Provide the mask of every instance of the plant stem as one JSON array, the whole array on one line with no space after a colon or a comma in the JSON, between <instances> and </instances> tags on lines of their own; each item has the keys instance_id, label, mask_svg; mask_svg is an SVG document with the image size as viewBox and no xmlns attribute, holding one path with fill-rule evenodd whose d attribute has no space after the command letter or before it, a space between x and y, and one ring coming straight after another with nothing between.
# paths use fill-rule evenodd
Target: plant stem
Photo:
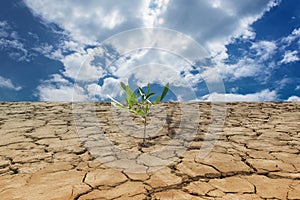
<instances>
[{"instance_id":1,"label":"plant stem","mask_svg":"<svg viewBox=\"0 0 300 200\"><path fill-rule=\"evenodd\" d=\"M144 118L144 131L143 144L145 145L146 132L146 128L147 118L146 116L142 117Z\"/></svg>"}]
</instances>

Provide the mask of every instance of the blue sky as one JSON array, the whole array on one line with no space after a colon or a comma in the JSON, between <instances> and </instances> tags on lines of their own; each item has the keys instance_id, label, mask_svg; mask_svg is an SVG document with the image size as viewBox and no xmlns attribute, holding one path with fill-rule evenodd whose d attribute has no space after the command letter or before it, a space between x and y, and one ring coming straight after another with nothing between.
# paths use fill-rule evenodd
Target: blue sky
<instances>
[{"instance_id":1,"label":"blue sky","mask_svg":"<svg viewBox=\"0 0 300 200\"><path fill-rule=\"evenodd\" d=\"M178 0L139 0L123 1L91 0L87 1L73 0L46 0L42 1L30 0L5 0L0 3L0 101L106 101L108 95L118 98L122 95L119 85L121 80L127 82L133 87L137 85L144 86L149 82L154 83L154 90L158 90L169 81L172 91L166 100L190 100L211 101L215 99L229 101L300 101L300 4L294 0L192 0L188 1ZM203 51L195 51L193 44L199 45ZM148 31L153 29L152 33L143 32L144 29ZM186 59L195 55L194 59Z\"/></svg>"}]
</instances>

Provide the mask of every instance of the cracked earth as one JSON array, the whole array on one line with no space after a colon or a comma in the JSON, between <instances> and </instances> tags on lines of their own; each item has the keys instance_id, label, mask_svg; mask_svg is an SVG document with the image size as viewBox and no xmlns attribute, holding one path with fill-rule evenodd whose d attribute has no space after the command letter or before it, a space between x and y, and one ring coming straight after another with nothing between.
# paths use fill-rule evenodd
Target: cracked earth
<instances>
[{"instance_id":1,"label":"cracked earth","mask_svg":"<svg viewBox=\"0 0 300 200\"><path fill-rule=\"evenodd\" d=\"M219 112L213 112L211 103L194 103L185 107L175 103L165 103L154 109L147 126L147 134L148 148L139 145L142 140L143 130L142 122L138 118L111 107L108 103L85 104L81 103L40 103L0 103L0 199L32 200L49 199L74 199L78 200L99 199L289 199L300 199L300 103L229 103L225 105L226 109L214 108ZM217 123L212 127L215 121L221 120L224 116L224 126Z\"/></svg>"}]
</instances>

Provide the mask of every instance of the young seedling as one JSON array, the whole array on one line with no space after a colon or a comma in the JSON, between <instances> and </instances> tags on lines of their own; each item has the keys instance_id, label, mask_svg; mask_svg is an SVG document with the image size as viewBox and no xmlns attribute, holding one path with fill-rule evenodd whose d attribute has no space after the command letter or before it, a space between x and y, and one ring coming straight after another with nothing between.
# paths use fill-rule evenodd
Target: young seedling
<instances>
[{"instance_id":1,"label":"young seedling","mask_svg":"<svg viewBox=\"0 0 300 200\"><path fill-rule=\"evenodd\" d=\"M161 95L157 97L155 101L150 101L150 98L154 96L156 94L150 91L151 87L150 83L148 83L146 92L140 87L138 87L136 95L133 90L129 87L131 86L125 84L125 83L121 82L121 86L124 91L126 95L125 99L126 101L126 105L124 105L116 100L109 96L108 97L112 100L112 104L116 107L126 110L131 113L135 114L139 116L143 119L144 126L144 130L143 141L142 146L146 147L147 146L146 141L146 131L147 119L149 115L151 106L159 103L163 100L167 93L169 89L169 83L165 86L163 91Z\"/></svg>"}]
</instances>

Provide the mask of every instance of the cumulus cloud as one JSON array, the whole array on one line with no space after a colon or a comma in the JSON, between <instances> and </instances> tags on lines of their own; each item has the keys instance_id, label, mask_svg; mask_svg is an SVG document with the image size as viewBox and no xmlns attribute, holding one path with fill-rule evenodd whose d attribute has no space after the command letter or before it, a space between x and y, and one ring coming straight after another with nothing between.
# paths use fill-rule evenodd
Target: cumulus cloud
<instances>
[{"instance_id":1,"label":"cumulus cloud","mask_svg":"<svg viewBox=\"0 0 300 200\"><path fill-rule=\"evenodd\" d=\"M300 102L300 97L298 96L292 96L288 98L287 101L292 102Z\"/></svg>"},{"instance_id":2,"label":"cumulus cloud","mask_svg":"<svg viewBox=\"0 0 300 200\"><path fill-rule=\"evenodd\" d=\"M273 90L274 91L271 91L268 89L255 93L249 94L222 94L214 93L207 95L206 95L199 99L201 100L208 101L212 101L239 102L252 102L271 101L276 101L277 97L277 92Z\"/></svg>"},{"instance_id":3,"label":"cumulus cloud","mask_svg":"<svg viewBox=\"0 0 300 200\"><path fill-rule=\"evenodd\" d=\"M122 92L120 85L120 80L113 78L110 77L105 79L103 85L101 86L98 84L93 83L87 86L87 91L89 95L90 99L106 99L108 94L114 97L119 96L123 93Z\"/></svg>"},{"instance_id":4,"label":"cumulus cloud","mask_svg":"<svg viewBox=\"0 0 300 200\"><path fill-rule=\"evenodd\" d=\"M235 38L241 37L245 39L248 38L253 38L255 35L250 25L262 17L262 15L272 7L278 4L274 1L261 1L253 3L251 0L241 1L236 0L232 1L203 1L191 0L187 5L185 1L173 1L169 4L168 9L161 17L164 18L164 25L168 27L192 36L194 38L201 44L208 48L214 56L220 56L224 57L226 50L225 45L230 43Z\"/></svg>"},{"instance_id":5,"label":"cumulus cloud","mask_svg":"<svg viewBox=\"0 0 300 200\"><path fill-rule=\"evenodd\" d=\"M119 0L115 1L98 0L84 1L59 1L47 0L43 1L25 0L25 2L30 9L37 15L42 17L45 21L58 24L62 28L69 33L74 40L80 43L93 44L121 31L132 28L136 28L142 25L142 22L139 16L141 15L143 2L138 0L134 0L129 3L126 1Z\"/></svg>"},{"instance_id":6,"label":"cumulus cloud","mask_svg":"<svg viewBox=\"0 0 300 200\"><path fill-rule=\"evenodd\" d=\"M65 67L64 71L64 75L77 80L78 81L85 81L89 82L98 80L103 75L103 71L101 67L99 67L95 66L90 63L90 56L88 52L82 53L77 53L76 51L76 53L66 56L62 58L62 62L63 62Z\"/></svg>"},{"instance_id":7,"label":"cumulus cloud","mask_svg":"<svg viewBox=\"0 0 300 200\"><path fill-rule=\"evenodd\" d=\"M224 64L223 66L221 63L219 67L218 67L221 72L223 78L228 80L231 81L237 80L243 78L250 77L254 77L259 73L260 73L262 67L263 67L262 63L256 62L256 60L251 58L246 57L241 59L235 64L230 64L228 65Z\"/></svg>"},{"instance_id":8,"label":"cumulus cloud","mask_svg":"<svg viewBox=\"0 0 300 200\"><path fill-rule=\"evenodd\" d=\"M59 74L54 74L47 80L43 81L41 85L39 85L37 89L38 91L38 96L40 101L87 101L88 99L84 89L79 86L75 84L72 84L66 79Z\"/></svg>"},{"instance_id":9,"label":"cumulus cloud","mask_svg":"<svg viewBox=\"0 0 300 200\"><path fill-rule=\"evenodd\" d=\"M276 51L276 44L272 42L262 41L256 42L258 43L253 43L250 49L252 51L246 51L242 57L238 58L236 62L230 63L225 62L227 61L217 61L215 60L214 64L214 71L219 71L223 79L227 81L235 81L243 78L252 77L263 80L267 78L269 71L273 68L274 64L272 59ZM211 80L213 77L213 73L208 73L213 70L212 68L205 70L204 75L208 76Z\"/></svg>"},{"instance_id":10,"label":"cumulus cloud","mask_svg":"<svg viewBox=\"0 0 300 200\"><path fill-rule=\"evenodd\" d=\"M50 77L50 79L44 81L44 83L50 83L48 84L55 83L63 84L67 84L70 82L61 75L59 74L52 74Z\"/></svg>"},{"instance_id":11,"label":"cumulus cloud","mask_svg":"<svg viewBox=\"0 0 300 200\"><path fill-rule=\"evenodd\" d=\"M20 86L16 86L15 83L14 85L10 79L2 77L1 75L0 78L0 88L5 88L17 91L21 90L23 88Z\"/></svg>"},{"instance_id":12,"label":"cumulus cloud","mask_svg":"<svg viewBox=\"0 0 300 200\"><path fill-rule=\"evenodd\" d=\"M25 0L26 5L30 8L33 13L48 22L55 23L64 30L70 36L58 50L46 45L41 50L49 57L60 60L64 65L63 75L76 81L86 82L86 86L80 86L89 94L93 94L93 90L101 94L106 93L106 85L111 85L114 80L129 74L135 67L150 64L159 64L150 66L147 71L137 72L133 76L138 83L142 84L147 81L163 84L168 81L173 81L179 88L187 82L195 88L198 83L204 80L213 83L213 73L220 71L222 75L233 80L244 77L255 76L261 68L261 63L255 62L253 58L246 58L235 64L229 65L223 63L224 59L228 58L226 45L232 42L237 38L252 39L256 36L250 25L261 18L265 13L280 2L275 0L253 2L252 0L235 0L231 1L207 0L202 1L192 0L187 4L185 1L151 0L140 1L136 0L130 2L118 0L116 1L94 0L86 2L80 1L65 1L45 0L41 2L33 0ZM160 27L172 29L187 34L211 53L206 56L214 59L216 67L211 69L203 65L194 67L197 57L191 40L185 40L186 36L176 39L167 33L154 35L149 32L137 32L136 36L121 38L110 42L111 49L104 54L100 64L87 61L92 55L91 51L95 50L93 46L99 46L99 43L113 35L134 28L143 28L146 27ZM128 49L133 49L141 47L154 47L161 49L166 46L179 54L182 60L188 55L195 58L194 63L181 62L168 54L173 52L155 54L149 50L139 50L134 53L124 51ZM254 44L252 48L262 61L268 59L276 48L275 43L263 41L258 44ZM175 75L171 77L159 65L171 66ZM98 79L103 79L103 86L98 83ZM115 77L107 80L107 75Z\"/></svg>"},{"instance_id":13,"label":"cumulus cloud","mask_svg":"<svg viewBox=\"0 0 300 200\"><path fill-rule=\"evenodd\" d=\"M41 85L38 87L39 95L39 100L42 101L87 101L88 99L86 97L82 88L71 85L60 85L56 86L52 85Z\"/></svg>"},{"instance_id":14,"label":"cumulus cloud","mask_svg":"<svg viewBox=\"0 0 300 200\"><path fill-rule=\"evenodd\" d=\"M25 0L25 2L32 11L47 21L56 23L64 29L77 41L88 44L100 41L114 34L131 28L150 27L162 25L164 27L173 29L182 32L191 36L199 42L214 51L218 47L224 50L224 45L229 43L231 39L236 37L253 35L250 25L261 17L267 11L272 7L276 6L278 2L274 0L254 2L250 0L240 1L236 0L232 1L213 1L209 0L203 1L191 0L188 5L183 1L175 1L153 0L128 2L119 0L114 2L96 0L87 2L73 1L69 1L59 2L51 0L46 0L42 2L38 2L33 0Z\"/></svg>"}]
</instances>

